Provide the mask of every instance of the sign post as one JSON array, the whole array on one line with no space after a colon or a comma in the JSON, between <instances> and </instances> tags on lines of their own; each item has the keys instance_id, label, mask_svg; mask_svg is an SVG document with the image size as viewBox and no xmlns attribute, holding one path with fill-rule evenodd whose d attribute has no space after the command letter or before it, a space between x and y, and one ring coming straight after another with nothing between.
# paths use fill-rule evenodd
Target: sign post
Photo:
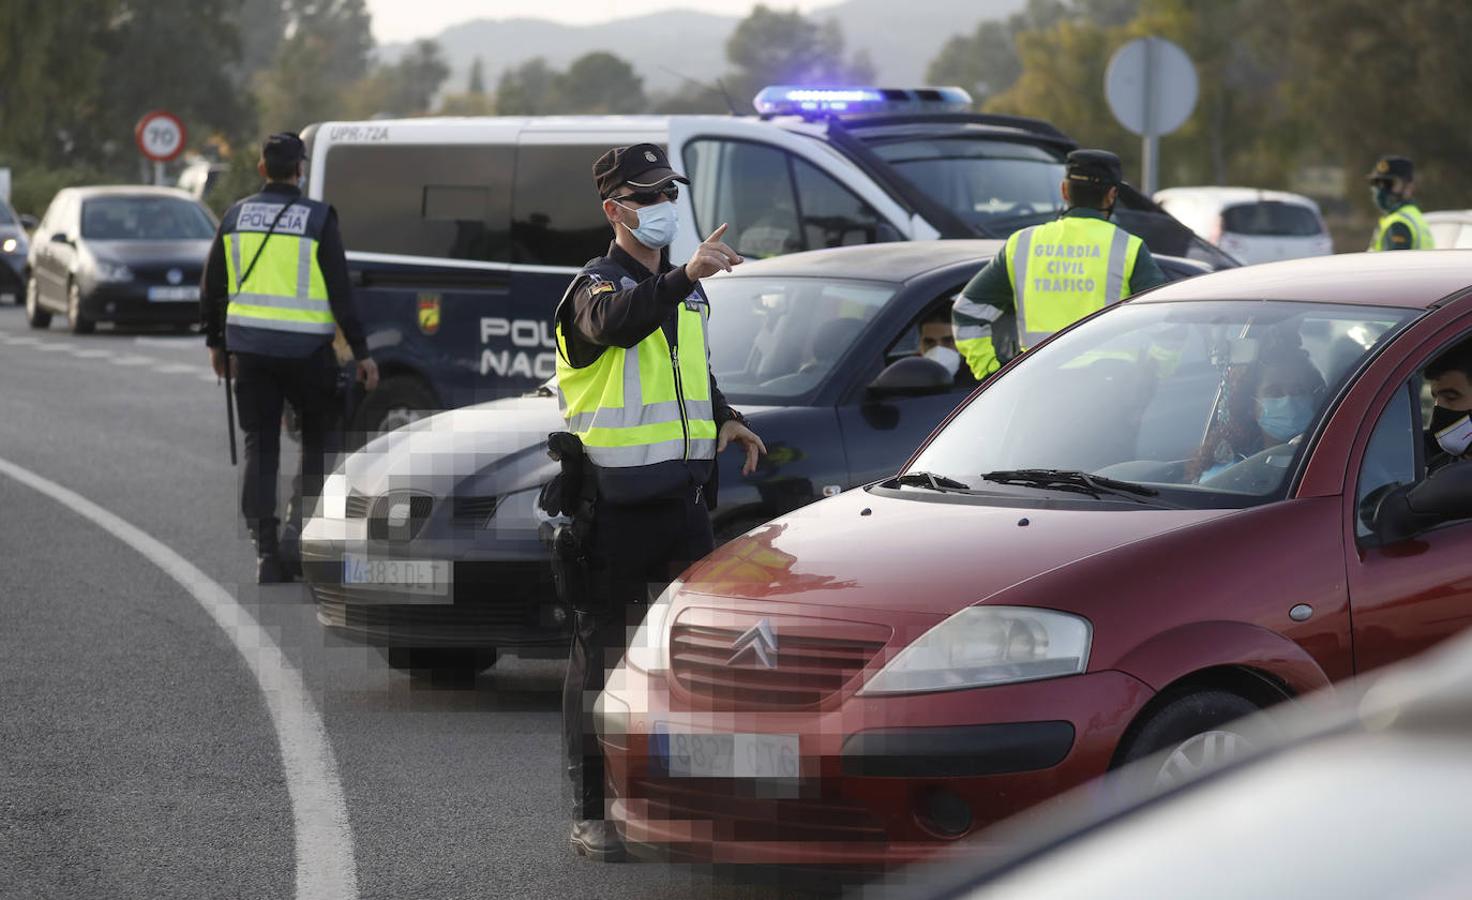
<instances>
[{"instance_id":1,"label":"sign post","mask_svg":"<svg viewBox=\"0 0 1472 900\"><path fill-rule=\"evenodd\" d=\"M174 115L164 110L154 110L144 115L135 126L135 141L142 155L154 163L154 183L162 186L164 178L164 163L177 158L182 152L186 142L187 132L182 122Z\"/></svg>"},{"instance_id":2,"label":"sign post","mask_svg":"<svg viewBox=\"0 0 1472 900\"><path fill-rule=\"evenodd\" d=\"M1160 38L1149 37L1132 41L1122 47L1112 56L1106 72L1105 91L1107 101L1117 120L1128 130L1143 137L1141 191L1148 196L1155 192L1158 179L1159 136L1174 132L1188 119L1194 109L1198 94L1198 81L1195 69L1185 51L1173 42Z\"/></svg>"}]
</instances>

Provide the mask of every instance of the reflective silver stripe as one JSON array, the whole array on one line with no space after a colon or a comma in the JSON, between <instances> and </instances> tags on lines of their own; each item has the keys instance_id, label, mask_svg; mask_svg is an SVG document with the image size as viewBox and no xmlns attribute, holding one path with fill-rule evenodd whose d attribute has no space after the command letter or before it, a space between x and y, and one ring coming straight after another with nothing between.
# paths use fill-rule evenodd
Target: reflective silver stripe
<instances>
[{"instance_id":1,"label":"reflective silver stripe","mask_svg":"<svg viewBox=\"0 0 1472 900\"><path fill-rule=\"evenodd\" d=\"M954 316L967 320L990 323L996 321L1002 314L1002 310L992 305L979 303L968 299L959 294L954 303L952 311Z\"/></svg>"},{"instance_id":2,"label":"reflective silver stripe","mask_svg":"<svg viewBox=\"0 0 1472 900\"><path fill-rule=\"evenodd\" d=\"M586 447L588 458L596 465L606 467L634 467L685 459L686 454L684 438L652 444L626 447ZM715 441L711 439L691 439L689 443L689 459L713 459L715 454Z\"/></svg>"},{"instance_id":3,"label":"reflective silver stripe","mask_svg":"<svg viewBox=\"0 0 1472 900\"><path fill-rule=\"evenodd\" d=\"M568 419L569 430L581 434L595 428L630 428L644 425L659 424L681 421L681 411L679 401L666 401L630 408L603 408L590 412L580 413ZM709 401L688 400L685 405L686 415L693 420L713 420L713 404Z\"/></svg>"},{"instance_id":4,"label":"reflective silver stripe","mask_svg":"<svg viewBox=\"0 0 1472 900\"><path fill-rule=\"evenodd\" d=\"M227 324L243 327L303 333L332 335L335 331L335 324L331 322L321 323L277 320L260 318L240 313L235 308L228 308L226 318Z\"/></svg>"},{"instance_id":5,"label":"reflective silver stripe","mask_svg":"<svg viewBox=\"0 0 1472 900\"><path fill-rule=\"evenodd\" d=\"M1130 235L1121 228L1116 228L1110 245L1104 302L1106 306L1115 303L1123 298L1124 272L1129 239Z\"/></svg>"},{"instance_id":6,"label":"reflective silver stripe","mask_svg":"<svg viewBox=\"0 0 1472 900\"><path fill-rule=\"evenodd\" d=\"M239 290L242 274L241 267L240 244L239 233L234 233L229 236L228 243L230 247L231 257L235 281L234 285L229 285L228 289L233 292Z\"/></svg>"},{"instance_id":7,"label":"reflective silver stripe","mask_svg":"<svg viewBox=\"0 0 1472 900\"><path fill-rule=\"evenodd\" d=\"M637 346L624 349L623 382L623 389L624 409L637 409L642 406L642 386L638 350Z\"/></svg>"},{"instance_id":8,"label":"reflective silver stripe","mask_svg":"<svg viewBox=\"0 0 1472 900\"><path fill-rule=\"evenodd\" d=\"M297 297L305 299L310 296L310 289L313 242L303 236L297 238L299 249L297 277Z\"/></svg>"},{"instance_id":9,"label":"reflective silver stripe","mask_svg":"<svg viewBox=\"0 0 1472 900\"><path fill-rule=\"evenodd\" d=\"M992 329L990 325L964 325L955 328L955 339L959 341L970 340L978 340L991 337L992 333Z\"/></svg>"},{"instance_id":10,"label":"reflective silver stripe","mask_svg":"<svg viewBox=\"0 0 1472 900\"><path fill-rule=\"evenodd\" d=\"M290 297L265 294L240 292L229 299L232 306L237 303L279 309L298 310L317 313L330 312L330 305L327 300L301 297Z\"/></svg>"}]
</instances>

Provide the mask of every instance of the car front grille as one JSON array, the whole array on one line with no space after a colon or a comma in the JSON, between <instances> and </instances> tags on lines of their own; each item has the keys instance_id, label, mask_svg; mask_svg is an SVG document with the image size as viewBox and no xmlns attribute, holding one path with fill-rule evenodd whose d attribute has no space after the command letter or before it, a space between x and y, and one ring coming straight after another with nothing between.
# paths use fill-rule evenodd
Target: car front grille
<instances>
[{"instance_id":1,"label":"car front grille","mask_svg":"<svg viewBox=\"0 0 1472 900\"><path fill-rule=\"evenodd\" d=\"M670 633L670 659L672 676L681 689L715 709L788 708L813 706L837 692L863 669L888 639L888 629L847 623L815 625L816 630L831 632L826 636L783 626L779 620L775 626L777 649L770 668L753 652L734 655L734 646L748 628L677 621Z\"/></svg>"},{"instance_id":2,"label":"car front grille","mask_svg":"<svg viewBox=\"0 0 1472 900\"><path fill-rule=\"evenodd\" d=\"M769 798L754 796L740 790L741 782L725 779L634 779L629 783L630 798L647 804L647 817L656 820L690 820L710 823L713 841L755 842L762 841L872 843L888 840L882 823L862 804L833 799Z\"/></svg>"},{"instance_id":3,"label":"car front grille","mask_svg":"<svg viewBox=\"0 0 1472 900\"><path fill-rule=\"evenodd\" d=\"M367 519L373 498L356 492L350 491L346 501L346 518Z\"/></svg>"},{"instance_id":4,"label":"car front grille","mask_svg":"<svg viewBox=\"0 0 1472 900\"><path fill-rule=\"evenodd\" d=\"M458 527L476 527L483 526L495 512L499 501L497 496L477 496L475 497L454 497L451 501L451 513L452 523Z\"/></svg>"},{"instance_id":5,"label":"car front grille","mask_svg":"<svg viewBox=\"0 0 1472 900\"><path fill-rule=\"evenodd\" d=\"M424 525L433 509L434 501L430 495L404 491L392 491L378 497L373 503L369 515L368 535L370 539L404 541L413 539ZM405 501L408 505L407 516L402 522L390 520L390 512Z\"/></svg>"}]
</instances>

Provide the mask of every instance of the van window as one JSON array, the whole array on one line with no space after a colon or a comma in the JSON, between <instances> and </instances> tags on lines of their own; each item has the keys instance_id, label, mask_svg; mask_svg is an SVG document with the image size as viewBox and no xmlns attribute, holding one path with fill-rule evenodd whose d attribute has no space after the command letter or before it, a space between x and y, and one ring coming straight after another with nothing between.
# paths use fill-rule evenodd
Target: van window
<instances>
[{"instance_id":1,"label":"van window","mask_svg":"<svg viewBox=\"0 0 1472 900\"><path fill-rule=\"evenodd\" d=\"M792 162L805 249L813 249L877 242L880 218L877 212L864 201L833 178L808 162L794 158Z\"/></svg>"},{"instance_id":2,"label":"van window","mask_svg":"<svg viewBox=\"0 0 1472 900\"><path fill-rule=\"evenodd\" d=\"M689 176L697 230L703 238L722 223L730 225L724 239L741 255L754 258L770 257L807 249L798 217L798 208L786 153L772 146L745 141L704 139L691 142L684 149L684 162Z\"/></svg>"},{"instance_id":3,"label":"van window","mask_svg":"<svg viewBox=\"0 0 1472 900\"><path fill-rule=\"evenodd\" d=\"M586 145L526 145L519 148L512 215L513 261L527 264L581 267L591 259L604 255L613 236L611 227L602 212L600 200L592 178L592 163L608 149L604 144Z\"/></svg>"},{"instance_id":4,"label":"van window","mask_svg":"<svg viewBox=\"0 0 1472 900\"><path fill-rule=\"evenodd\" d=\"M514 149L508 146L466 145L341 145L328 149L322 197L337 209L345 246L351 251L482 261L510 261L510 192Z\"/></svg>"},{"instance_id":5,"label":"van window","mask_svg":"<svg viewBox=\"0 0 1472 900\"><path fill-rule=\"evenodd\" d=\"M1254 236L1318 236L1324 231L1312 209L1303 206L1273 201L1263 201L1226 207L1222 213L1222 230L1227 233Z\"/></svg>"}]
</instances>

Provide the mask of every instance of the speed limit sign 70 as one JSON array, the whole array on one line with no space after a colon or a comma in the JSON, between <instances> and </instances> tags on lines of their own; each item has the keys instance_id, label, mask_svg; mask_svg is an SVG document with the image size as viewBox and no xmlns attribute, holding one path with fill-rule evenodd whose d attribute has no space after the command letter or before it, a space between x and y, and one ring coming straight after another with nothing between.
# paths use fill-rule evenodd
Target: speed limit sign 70
<instances>
[{"instance_id":1,"label":"speed limit sign 70","mask_svg":"<svg viewBox=\"0 0 1472 900\"><path fill-rule=\"evenodd\" d=\"M137 145L144 156L156 162L166 162L174 159L180 155L184 148L186 139L186 131L181 121L171 113L161 110L156 110L146 114L140 119L135 128L135 138Z\"/></svg>"}]
</instances>

